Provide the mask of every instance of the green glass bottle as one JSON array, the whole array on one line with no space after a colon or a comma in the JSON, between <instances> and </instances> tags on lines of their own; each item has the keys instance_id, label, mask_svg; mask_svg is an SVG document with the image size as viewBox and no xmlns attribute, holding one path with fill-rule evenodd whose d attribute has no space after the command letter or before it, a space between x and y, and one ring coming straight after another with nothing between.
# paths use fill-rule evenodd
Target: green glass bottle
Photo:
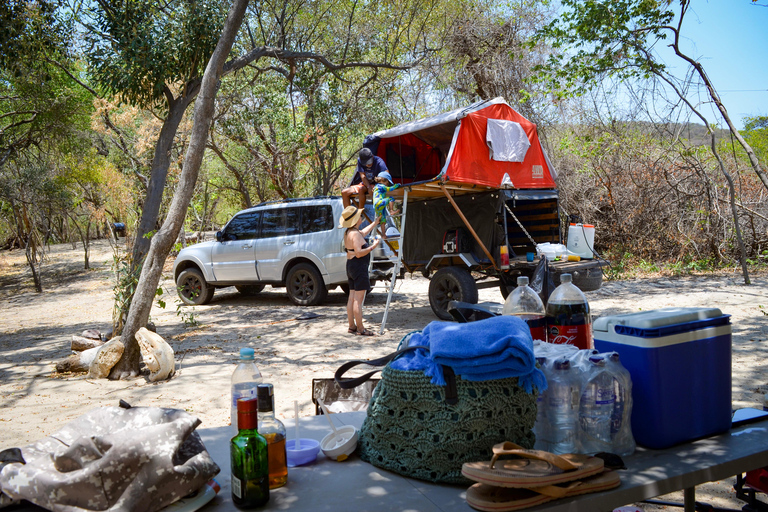
<instances>
[{"instance_id":1,"label":"green glass bottle","mask_svg":"<svg viewBox=\"0 0 768 512\"><path fill-rule=\"evenodd\" d=\"M238 427L238 434L232 438L230 444L231 466L231 486L233 503L239 508L244 509L256 508L267 503L269 499L269 485L268 448L266 439L258 433L257 399L237 399Z\"/></svg>"}]
</instances>

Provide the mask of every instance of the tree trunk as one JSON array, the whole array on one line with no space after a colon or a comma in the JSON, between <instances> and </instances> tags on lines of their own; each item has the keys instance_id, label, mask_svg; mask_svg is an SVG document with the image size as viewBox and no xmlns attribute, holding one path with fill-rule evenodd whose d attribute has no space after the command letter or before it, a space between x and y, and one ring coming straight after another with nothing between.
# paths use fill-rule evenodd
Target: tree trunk
<instances>
[{"instance_id":1,"label":"tree trunk","mask_svg":"<svg viewBox=\"0 0 768 512\"><path fill-rule=\"evenodd\" d=\"M220 39L204 73L194 111L194 122L189 146L185 155L182 171L166 220L156 235L152 237L122 335L125 350L120 360L110 373L109 378L117 379L135 376L139 372L140 351L135 335L139 328L146 325L165 261L180 231L196 184L206 145L209 127L214 113L214 104L223 67L241 24L249 0L235 0L230 10Z\"/></svg>"},{"instance_id":2,"label":"tree trunk","mask_svg":"<svg viewBox=\"0 0 768 512\"><path fill-rule=\"evenodd\" d=\"M157 223L168 171L170 164L170 154L178 127L188 106L196 96L198 88L193 86L185 95L173 100L169 100L169 112L163 124L155 149L147 191L142 210L142 215L137 229L132 253L131 270L136 270L141 264L149 249L150 239L146 235L154 230Z\"/></svg>"}]
</instances>

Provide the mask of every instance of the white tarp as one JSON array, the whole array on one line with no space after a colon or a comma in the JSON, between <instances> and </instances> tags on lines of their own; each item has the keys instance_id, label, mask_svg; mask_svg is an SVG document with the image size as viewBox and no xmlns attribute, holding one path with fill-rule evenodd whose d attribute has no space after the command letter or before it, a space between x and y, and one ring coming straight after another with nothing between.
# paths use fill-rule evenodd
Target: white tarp
<instances>
[{"instance_id":1,"label":"white tarp","mask_svg":"<svg viewBox=\"0 0 768 512\"><path fill-rule=\"evenodd\" d=\"M489 118L487 122L486 141L489 148L489 155L492 160L511 162L523 162L526 154L531 145L529 140L524 130L520 124L513 121L494 119Z\"/></svg>"}]
</instances>

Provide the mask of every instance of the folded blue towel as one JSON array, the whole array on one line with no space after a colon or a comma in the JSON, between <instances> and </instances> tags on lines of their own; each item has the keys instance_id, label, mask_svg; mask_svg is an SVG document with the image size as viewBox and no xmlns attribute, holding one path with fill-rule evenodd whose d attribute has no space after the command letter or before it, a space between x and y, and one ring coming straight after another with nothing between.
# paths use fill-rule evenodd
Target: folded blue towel
<instances>
[{"instance_id":1,"label":"folded blue towel","mask_svg":"<svg viewBox=\"0 0 768 512\"><path fill-rule=\"evenodd\" d=\"M535 385L541 392L547 388L546 380L542 372L536 368L532 340L528 326L522 319L512 316L497 316L482 321L460 324L436 321L429 323L421 333L415 333L410 337L408 346L423 345L430 347L430 353L420 350L410 353L391 363L392 368L404 370L423 370L434 385L446 385L441 365L450 366L456 374L469 381L478 381L514 377L518 377L521 384L529 394Z\"/></svg>"}]
</instances>

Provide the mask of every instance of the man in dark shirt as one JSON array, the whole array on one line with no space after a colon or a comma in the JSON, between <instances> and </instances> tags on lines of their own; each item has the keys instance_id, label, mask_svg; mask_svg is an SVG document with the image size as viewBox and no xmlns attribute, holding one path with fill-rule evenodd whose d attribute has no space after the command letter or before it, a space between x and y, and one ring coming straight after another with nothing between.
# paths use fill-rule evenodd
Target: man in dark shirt
<instances>
[{"instance_id":1,"label":"man in dark shirt","mask_svg":"<svg viewBox=\"0 0 768 512\"><path fill-rule=\"evenodd\" d=\"M381 157L376 156L367 148L362 148L359 153L356 170L355 174L349 187L342 190L342 195L344 207L349 206L351 195L358 194L358 207L363 209L366 199L366 194L372 194L375 178L380 172L389 170Z\"/></svg>"}]
</instances>

